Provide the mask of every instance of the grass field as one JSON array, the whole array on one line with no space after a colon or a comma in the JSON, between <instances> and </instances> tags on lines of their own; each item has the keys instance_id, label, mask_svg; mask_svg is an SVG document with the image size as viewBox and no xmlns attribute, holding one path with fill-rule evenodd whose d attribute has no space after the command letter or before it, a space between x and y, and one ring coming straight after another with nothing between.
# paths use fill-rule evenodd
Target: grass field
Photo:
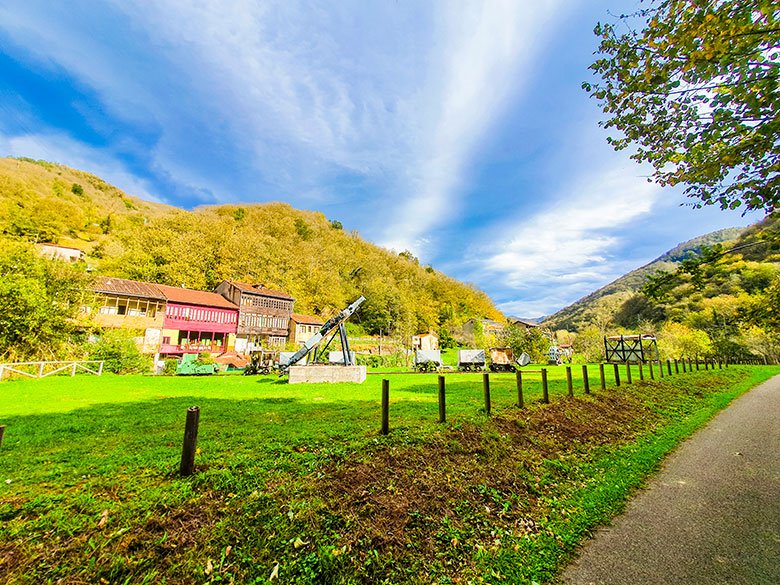
<instances>
[{"instance_id":1,"label":"grass field","mask_svg":"<svg viewBox=\"0 0 780 585\"><path fill-rule=\"evenodd\" d=\"M576 398L568 398L564 368L549 368L551 405L541 405L539 376L525 375L525 409L517 409L515 375L491 374L492 416L485 416L481 374L447 375L447 424L438 424L436 374L387 374L391 384L390 435L380 435L380 375L371 375L363 385L289 385L275 377L63 377L0 383L0 423L7 426L0 457L0 573L10 583L212 583L410 583L523 582L550 580L589 530L610 517L668 451L737 395L780 370L775 367L740 367L683 374L658 380L635 383L600 391L597 367L590 370L591 396L583 396L579 367L574 369ZM186 479L177 478L186 409L194 404L201 408L196 475Z\"/></svg>"}]
</instances>

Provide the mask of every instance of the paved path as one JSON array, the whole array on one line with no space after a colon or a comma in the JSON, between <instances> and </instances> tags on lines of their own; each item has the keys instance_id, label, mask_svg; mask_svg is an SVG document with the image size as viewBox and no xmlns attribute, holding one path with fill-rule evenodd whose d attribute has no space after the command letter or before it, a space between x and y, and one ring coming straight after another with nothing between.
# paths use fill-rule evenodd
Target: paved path
<instances>
[{"instance_id":1,"label":"paved path","mask_svg":"<svg viewBox=\"0 0 780 585\"><path fill-rule=\"evenodd\" d=\"M625 513L616 519L611 527L601 529L585 547L581 555L561 576L565 584L707 584L780 584L780 376L776 376L738 399L674 452L668 459L662 470L628 506Z\"/></svg>"}]
</instances>

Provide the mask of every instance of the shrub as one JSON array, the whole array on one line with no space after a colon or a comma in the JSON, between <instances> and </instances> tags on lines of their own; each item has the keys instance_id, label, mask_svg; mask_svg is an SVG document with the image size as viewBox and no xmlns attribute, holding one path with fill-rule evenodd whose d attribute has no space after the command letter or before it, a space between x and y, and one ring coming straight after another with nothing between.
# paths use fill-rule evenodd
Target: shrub
<instances>
[{"instance_id":1,"label":"shrub","mask_svg":"<svg viewBox=\"0 0 780 585\"><path fill-rule=\"evenodd\" d=\"M131 333L123 330L108 330L93 344L89 351L90 360L104 360L104 371L121 374L149 372L151 365L151 358L141 353L136 344Z\"/></svg>"}]
</instances>

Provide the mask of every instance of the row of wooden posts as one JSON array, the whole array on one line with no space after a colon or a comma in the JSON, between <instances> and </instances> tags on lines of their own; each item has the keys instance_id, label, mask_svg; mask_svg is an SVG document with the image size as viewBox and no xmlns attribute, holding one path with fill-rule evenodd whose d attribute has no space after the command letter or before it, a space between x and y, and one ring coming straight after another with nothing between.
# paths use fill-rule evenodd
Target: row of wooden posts
<instances>
[{"instance_id":1,"label":"row of wooden posts","mask_svg":"<svg viewBox=\"0 0 780 585\"><path fill-rule=\"evenodd\" d=\"M188 408L180 466L180 476L190 476L194 471L200 409L196 406ZM524 408L524 396L523 392L524 374L541 374L542 392L542 403L550 403L546 367L539 370L516 371L517 395L517 407ZM667 375L679 374L681 369L683 373L699 369L703 362L688 360L666 360ZM382 406L381 433L386 436L389 432L389 395L390 385L388 379L382 379ZM439 375L438 380L438 401L439 423L446 423L446 409L445 376ZM660 362L638 363L640 380L644 380L644 367L647 365L650 379L655 379L655 370L657 366L659 378L664 376L664 363ZM491 411L490 374L483 373L483 386L485 410L488 415ZM728 362L706 360L703 364L704 370L728 367ZM566 366L566 373L568 396L573 397L574 391L571 366ZM590 382L586 365L582 365L583 387L585 393L590 394ZM606 379L605 366L610 364L600 363L599 368L601 390L606 390ZM619 368L619 364L613 364L615 385L619 387L621 383ZM626 383L632 383L631 364L625 363ZM1 444L4 427L0 427L0 442Z\"/></svg>"},{"instance_id":2,"label":"row of wooden posts","mask_svg":"<svg viewBox=\"0 0 780 585\"><path fill-rule=\"evenodd\" d=\"M728 367L729 363L718 360L706 360L702 362L684 359L680 360L666 360L667 375L679 374L681 369L683 373L692 372L694 368L698 371L703 366L704 370ZM517 370L516 375L517 399L516 407L524 409L524 395L523 390L524 374L541 374L542 396L542 402L546 404L550 403L547 373L547 368L543 368L539 370ZM382 379L382 400L381 433L386 436L389 432L389 379ZM638 361L639 380L645 380L645 366L647 366L649 378L654 381L656 366L660 378L664 378L664 363L660 361L643 363ZM438 406L440 423L446 422L445 376L441 375L438 378ZM600 363L599 368L600 385L602 390L606 390L606 377L605 366L613 365L615 385L619 387L621 383L619 363L608 364ZM488 416L491 412L490 373L483 373L483 389L485 410ZM568 396L573 398L574 390L572 372L572 366L566 366L566 373ZM585 394L590 394L590 382L587 365L582 365L583 390ZM632 363L625 363L625 381L629 384L633 383L631 367Z\"/></svg>"}]
</instances>

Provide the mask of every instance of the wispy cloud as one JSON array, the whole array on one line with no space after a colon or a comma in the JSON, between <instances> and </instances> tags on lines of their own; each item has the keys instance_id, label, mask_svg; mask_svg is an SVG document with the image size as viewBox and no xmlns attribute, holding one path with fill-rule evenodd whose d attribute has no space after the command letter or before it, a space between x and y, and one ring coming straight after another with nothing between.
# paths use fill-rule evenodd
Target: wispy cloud
<instances>
[{"instance_id":1,"label":"wispy cloud","mask_svg":"<svg viewBox=\"0 0 780 585\"><path fill-rule=\"evenodd\" d=\"M427 231L457 215L463 193L462 184L467 178L474 152L503 112L509 98L521 93L538 54L544 50L546 38L556 30L550 21L559 7L559 2L548 1L529 5L508 0L462 5L461 10L442 12L441 38L434 62L441 75L432 77L438 81L428 89L426 100L432 118L421 121L421 127L426 129L420 138L421 143L411 154L408 177L399 186L399 192L408 193L395 203L396 211L385 231L384 244L393 248L418 250Z\"/></svg>"},{"instance_id":2,"label":"wispy cloud","mask_svg":"<svg viewBox=\"0 0 780 585\"><path fill-rule=\"evenodd\" d=\"M625 165L616 168L589 171L583 176L575 176L552 201L547 210L530 217L515 216L500 227L493 226L485 241L491 241L490 249L500 248L500 252L489 254L487 246L481 250L485 255L476 271L478 280L499 279L506 293L517 299L527 295L535 301L509 300L501 305L502 310L530 314L554 310L593 290L633 267L630 251L621 247L629 244L617 233L651 211L661 192L660 187L637 176L638 167ZM504 241L496 241L499 233L512 234Z\"/></svg>"}]
</instances>

